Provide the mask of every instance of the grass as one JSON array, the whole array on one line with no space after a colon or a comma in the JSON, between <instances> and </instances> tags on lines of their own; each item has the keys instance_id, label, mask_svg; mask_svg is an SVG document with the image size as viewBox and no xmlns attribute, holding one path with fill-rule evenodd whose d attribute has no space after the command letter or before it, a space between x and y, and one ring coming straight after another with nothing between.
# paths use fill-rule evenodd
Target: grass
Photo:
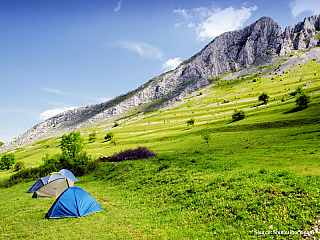
<instances>
[{"instance_id":1,"label":"grass","mask_svg":"<svg viewBox=\"0 0 320 240\"><path fill-rule=\"evenodd\" d=\"M320 216L319 208L320 152L319 148L320 130L320 80L318 76L320 65L315 61L311 61L295 70L281 76L265 77L255 75L231 81L221 81L198 96L191 96L179 105L166 109L138 115L131 114L128 118L122 118L119 127L107 127L102 125L82 130L86 151L94 157L109 156L122 150L145 146L159 155L154 159L139 160L114 163L100 163L99 171L82 177L75 185L84 189L97 198L105 210L81 218L46 220L45 215L55 199L33 199L26 192L34 183L21 183L9 188L0 188L0 211L2 218L0 222L0 239L44 239L138 239L250 239L254 238L271 239L295 238L300 239L302 235L271 235L258 233L269 231L314 231L315 222ZM15 153L19 161L24 161L27 166L36 166L41 164L41 158L47 153L53 154L60 152L58 138L53 138L18 149ZM282 97L309 81L313 81L305 89L307 93L312 95L313 101L307 109L296 111L294 100L281 101ZM236 122L231 122L231 116L235 108L244 110L247 118ZM270 94L270 102L266 105L259 105L258 96L263 92ZM116 145L105 142L104 137L110 131L115 133ZM97 131L97 141L89 144L88 135L93 129ZM0 172L0 180L12 174L12 170ZM187 120L195 118L195 127L187 126ZM203 136L204 132L210 133L209 147Z\"/></svg>"}]
</instances>

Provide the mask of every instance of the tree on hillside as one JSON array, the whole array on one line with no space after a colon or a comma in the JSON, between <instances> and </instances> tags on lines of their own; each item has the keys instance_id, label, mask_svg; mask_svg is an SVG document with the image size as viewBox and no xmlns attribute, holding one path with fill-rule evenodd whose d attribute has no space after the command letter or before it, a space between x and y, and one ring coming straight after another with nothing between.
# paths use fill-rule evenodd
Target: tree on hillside
<instances>
[{"instance_id":1,"label":"tree on hillside","mask_svg":"<svg viewBox=\"0 0 320 240\"><path fill-rule=\"evenodd\" d=\"M189 119L187 122L187 126L189 126L190 125L194 127L195 123L195 119L193 118Z\"/></svg>"},{"instance_id":2,"label":"tree on hillside","mask_svg":"<svg viewBox=\"0 0 320 240\"><path fill-rule=\"evenodd\" d=\"M73 131L68 135L64 134L62 137L60 144L60 147L62 151L62 155L69 158L74 159L81 154L84 146L83 141L84 141L82 137L81 139L81 135L80 132L77 132Z\"/></svg>"},{"instance_id":3,"label":"tree on hillside","mask_svg":"<svg viewBox=\"0 0 320 240\"><path fill-rule=\"evenodd\" d=\"M3 170L9 170L12 165L16 162L16 158L14 153L10 153L8 154L4 154L1 158L0 165L0 169Z\"/></svg>"},{"instance_id":4,"label":"tree on hillside","mask_svg":"<svg viewBox=\"0 0 320 240\"><path fill-rule=\"evenodd\" d=\"M95 129L94 131L89 134L89 141L90 143L95 142L97 138Z\"/></svg>"},{"instance_id":5,"label":"tree on hillside","mask_svg":"<svg viewBox=\"0 0 320 240\"><path fill-rule=\"evenodd\" d=\"M298 108L302 109L307 108L309 103L311 103L312 99L310 95L307 95L307 94L303 92L302 94L298 94L296 95L296 99L295 101Z\"/></svg>"},{"instance_id":6,"label":"tree on hillside","mask_svg":"<svg viewBox=\"0 0 320 240\"><path fill-rule=\"evenodd\" d=\"M3 144L4 146L4 143L0 141L0 148Z\"/></svg>"},{"instance_id":7,"label":"tree on hillside","mask_svg":"<svg viewBox=\"0 0 320 240\"><path fill-rule=\"evenodd\" d=\"M108 132L104 138L106 141L110 141L115 137L115 133L113 132L109 132L109 134Z\"/></svg>"},{"instance_id":8,"label":"tree on hillside","mask_svg":"<svg viewBox=\"0 0 320 240\"><path fill-rule=\"evenodd\" d=\"M232 120L233 122L241 120L245 118L245 112L243 110L239 110L235 109L233 114L232 115Z\"/></svg>"},{"instance_id":9,"label":"tree on hillside","mask_svg":"<svg viewBox=\"0 0 320 240\"><path fill-rule=\"evenodd\" d=\"M262 103L267 104L270 98L269 94L265 92L264 92L259 96L258 100L264 102Z\"/></svg>"},{"instance_id":10,"label":"tree on hillside","mask_svg":"<svg viewBox=\"0 0 320 240\"><path fill-rule=\"evenodd\" d=\"M294 97L299 94L305 94L305 89L304 91L303 86L298 86L295 91L290 93L290 95Z\"/></svg>"},{"instance_id":11,"label":"tree on hillside","mask_svg":"<svg viewBox=\"0 0 320 240\"><path fill-rule=\"evenodd\" d=\"M201 134L203 139L204 139L209 149L209 143L212 138L212 136L210 132L206 131L207 132L204 132Z\"/></svg>"}]
</instances>

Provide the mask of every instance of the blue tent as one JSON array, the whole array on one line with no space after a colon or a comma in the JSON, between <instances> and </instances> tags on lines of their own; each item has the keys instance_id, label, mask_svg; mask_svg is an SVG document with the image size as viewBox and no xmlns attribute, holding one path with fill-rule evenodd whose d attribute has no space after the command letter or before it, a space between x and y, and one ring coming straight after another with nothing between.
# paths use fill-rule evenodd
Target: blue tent
<instances>
[{"instance_id":1,"label":"blue tent","mask_svg":"<svg viewBox=\"0 0 320 240\"><path fill-rule=\"evenodd\" d=\"M70 187L63 192L57 199L51 207L47 214L47 218L53 218L76 217L80 217L96 212L103 210L103 209L100 205L91 195L81 188L77 187Z\"/></svg>"},{"instance_id":2,"label":"blue tent","mask_svg":"<svg viewBox=\"0 0 320 240\"><path fill-rule=\"evenodd\" d=\"M78 181L73 174L73 173L66 169L62 169L58 172L55 172L51 173L48 175L37 180L37 182L26 192L31 193L33 193L39 189L40 188L49 183L58 179L66 179L66 178L74 182Z\"/></svg>"},{"instance_id":3,"label":"blue tent","mask_svg":"<svg viewBox=\"0 0 320 240\"><path fill-rule=\"evenodd\" d=\"M58 172L60 173L66 177L67 178L74 182L78 181L78 180L71 171L70 171L66 169L62 169Z\"/></svg>"},{"instance_id":4,"label":"blue tent","mask_svg":"<svg viewBox=\"0 0 320 240\"><path fill-rule=\"evenodd\" d=\"M63 179L67 178L62 174L57 172L53 172L55 173L50 173L50 174L37 180L37 182L26 192L31 193L32 193L36 191L40 188L52 181L59 179Z\"/></svg>"}]
</instances>

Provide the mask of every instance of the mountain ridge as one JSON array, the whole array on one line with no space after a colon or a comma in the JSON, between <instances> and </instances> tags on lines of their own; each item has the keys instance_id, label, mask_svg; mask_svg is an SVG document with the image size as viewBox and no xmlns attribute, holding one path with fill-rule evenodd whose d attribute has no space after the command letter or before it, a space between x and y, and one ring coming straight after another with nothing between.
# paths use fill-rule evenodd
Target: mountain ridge
<instances>
[{"instance_id":1,"label":"mountain ridge","mask_svg":"<svg viewBox=\"0 0 320 240\"><path fill-rule=\"evenodd\" d=\"M304 50L320 46L320 15L316 15L304 19L293 27L291 26L286 27L284 33L274 20L269 17L263 17L243 29L224 33L214 39L199 52L183 62L173 70L168 71L151 79L147 83L143 84L136 89L116 97L104 103L90 105L61 113L50 118L36 125L25 133L0 147L0 153L2 153L26 145L36 141L52 137L60 136L65 133L75 130L79 130L89 126L107 122L111 124L119 118L134 112L143 111L151 111L181 100L193 92L207 85L214 79L228 73L246 70L250 70L250 68L273 62L295 51ZM315 56L320 58L320 51L316 51Z\"/></svg>"}]
</instances>

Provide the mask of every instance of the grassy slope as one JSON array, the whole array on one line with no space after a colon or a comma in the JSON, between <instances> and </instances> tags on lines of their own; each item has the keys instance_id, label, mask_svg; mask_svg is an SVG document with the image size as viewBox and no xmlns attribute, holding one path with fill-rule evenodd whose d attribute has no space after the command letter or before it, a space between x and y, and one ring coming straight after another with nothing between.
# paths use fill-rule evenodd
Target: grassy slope
<instances>
[{"instance_id":1,"label":"grassy slope","mask_svg":"<svg viewBox=\"0 0 320 240\"><path fill-rule=\"evenodd\" d=\"M263 78L256 76L230 81L222 81L200 95L189 98L187 102L165 110L130 117L117 128L109 129L97 126L83 131L88 153L96 157L139 146L146 146L158 154L157 159L152 159L119 163L101 163L100 172L83 177L76 184L98 198L108 200L101 204L106 210L80 219L45 220L44 216L55 199L33 199L25 192L33 183L20 184L9 189L1 189L0 211L3 217L0 223L0 237L9 239L26 238L43 239L44 236L48 238L63 238L72 233L71 239L134 239L139 237L145 239L194 239L198 238L237 239L251 238L259 231L276 230L311 230L318 215L319 188L320 172L319 168L320 108L320 65L315 60L296 68L282 76ZM59 140L55 138L46 140L18 150L15 155L29 166L35 166L41 163L41 158L46 153L54 154L59 152ZM305 88L307 93L313 95L313 101L309 108L301 111L294 111L295 103L286 94L309 81L313 82ZM235 108L244 109L248 115L245 119L234 123L230 122L232 112ZM116 146L106 143L103 138L109 130L115 132L118 142ZM257 100L262 91L271 94L271 101L266 105L261 105ZM88 143L88 133L94 129L98 132L98 138L95 143ZM212 137L208 147L200 134L204 131L210 132ZM186 121L192 117L196 119L195 127L186 126ZM1 172L0 179L8 176L10 172ZM258 237L269 238L270 234ZM285 236L277 235L272 237L282 238Z\"/></svg>"}]
</instances>

